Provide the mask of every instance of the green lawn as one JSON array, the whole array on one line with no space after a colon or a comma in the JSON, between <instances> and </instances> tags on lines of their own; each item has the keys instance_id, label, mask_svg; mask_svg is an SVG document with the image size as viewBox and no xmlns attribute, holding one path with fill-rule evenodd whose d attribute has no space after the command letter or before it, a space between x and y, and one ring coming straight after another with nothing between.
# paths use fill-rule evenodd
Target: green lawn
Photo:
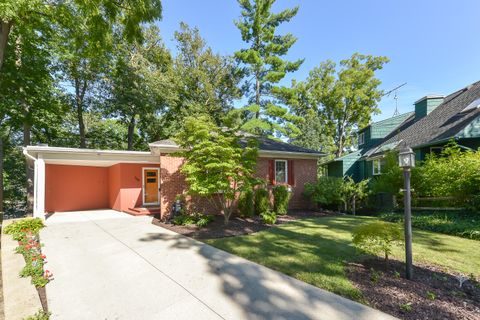
<instances>
[{"instance_id":1,"label":"green lawn","mask_svg":"<svg viewBox=\"0 0 480 320\"><path fill-rule=\"evenodd\" d=\"M351 230L357 225L375 218L368 217L336 216L313 219L302 219L257 233L245 236L210 240L204 241L209 244L284 273L306 282L330 291L355 300L361 300L361 294L350 282L345 275L345 262L358 260L358 255L351 244ZM415 230L413 250L414 254L414 261L438 265L448 270L463 273L468 275L472 273L476 276L480 276L480 258L479 241L472 240L425 231L419 231ZM403 249L399 248L394 251L393 258L403 259Z\"/></svg>"}]
</instances>

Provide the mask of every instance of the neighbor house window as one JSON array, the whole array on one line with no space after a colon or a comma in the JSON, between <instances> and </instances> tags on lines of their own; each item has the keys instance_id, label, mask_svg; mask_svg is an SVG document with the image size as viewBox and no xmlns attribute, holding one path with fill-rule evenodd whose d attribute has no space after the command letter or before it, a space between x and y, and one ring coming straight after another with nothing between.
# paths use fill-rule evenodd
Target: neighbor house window
<instances>
[{"instance_id":1,"label":"neighbor house window","mask_svg":"<svg viewBox=\"0 0 480 320\"><path fill-rule=\"evenodd\" d=\"M288 169L287 160L275 160L275 182L278 183L287 183L287 175Z\"/></svg>"},{"instance_id":2,"label":"neighbor house window","mask_svg":"<svg viewBox=\"0 0 480 320\"><path fill-rule=\"evenodd\" d=\"M372 159L373 171L373 175L380 175L382 172L383 166L384 168L385 160L382 158Z\"/></svg>"},{"instance_id":3,"label":"neighbor house window","mask_svg":"<svg viewBox=\"0 0 480 320\"><path fill-rule=\"evenodd\" d=\"M365 142L365 134L366 133L362 132L358 134L358 145L363 145Z\"/></svg>"},{"instance_id":4,"label":"neighbor house window","mask_svg":"<svg viewBox=\"0 0 480 320\"><path fill-rule=\"evenodd\" d=\"M431 147L430 149L430 153L437 154L435 155L440 155L442 152L443 151L443 147Z\"/></svg>"}]
</instances>

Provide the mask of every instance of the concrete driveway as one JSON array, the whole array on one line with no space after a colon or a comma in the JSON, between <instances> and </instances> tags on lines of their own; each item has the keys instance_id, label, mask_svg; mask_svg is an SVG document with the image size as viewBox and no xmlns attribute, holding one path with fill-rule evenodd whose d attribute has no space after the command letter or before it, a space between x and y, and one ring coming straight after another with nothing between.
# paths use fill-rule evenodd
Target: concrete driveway
<instances>
[{"instance_id":1,"label":"concrete driveway","mask_svg":"<svg viewBox=\"0 0 480 320\"><path fill-rule=\"evenodd\" d=\"M111 210L98 210L55 214L46 221L47 227L41 233L41 240L45 245L43 249L48 261L46 267L54 273L54 280L47 285L48 305L54 319L261 319L394 319L385 314L302 282L272 270L191 239L153 225L150 217L134 217Z\"/></svg>"}]
</instances>

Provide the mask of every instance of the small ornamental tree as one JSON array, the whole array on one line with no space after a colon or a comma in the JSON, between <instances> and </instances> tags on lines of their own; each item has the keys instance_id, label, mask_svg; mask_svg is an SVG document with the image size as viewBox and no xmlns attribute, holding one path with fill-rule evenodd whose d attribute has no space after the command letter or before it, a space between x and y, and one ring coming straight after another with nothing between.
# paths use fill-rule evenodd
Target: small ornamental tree
<instances>
[{"instance_id":1,"label":"small ornamental tree","mask_svg":"<svg viewBox=\"0 0 480 320\"><path fill-rule=\"evenodd\" d=\"M355 228L352 233L353 241L354 246L373 255L384 254L385 262L388 263L388 259L394 245L399 245L403 243L403 236L402 229L397 224L380 221L375 221L363 224Z\"/></svg>"},{"instance_id":2,"label":"small ornamental tree","mask_svg":"<svg viewBox=\"0 0 480 320\"><path fill-rule=\"evenodd\" d=\"M206 115L196 117L186 117L183 129L176 135L175 140L184 151L180 152L180 156L184 157L186 161L181 168L181 172L185 174L188 187L188 194L207 198L214 206L220 209L227 225L234 208L233 204L237 194L246 190L251 189L256 180L253 176L256 165L258 151L256 139L236 135L238 130L218 127L210 117Z\"/></svg>"},{"instance_id":3,"label":"small ornamental tree","mask_svg":"<svg viewBox=\"0 0 480 320\"><path fill-rule=\"evenodd\" d=\"M350 204L352 214L355 215L356 213L356 202L364 199L368 194L368 186L369 180L363 180L357 183L349 176L347 176L344 181L343 186L342 195L343 193L343 199L345 207L345 211L347 211Z\"/></svg>"}]
</instances>

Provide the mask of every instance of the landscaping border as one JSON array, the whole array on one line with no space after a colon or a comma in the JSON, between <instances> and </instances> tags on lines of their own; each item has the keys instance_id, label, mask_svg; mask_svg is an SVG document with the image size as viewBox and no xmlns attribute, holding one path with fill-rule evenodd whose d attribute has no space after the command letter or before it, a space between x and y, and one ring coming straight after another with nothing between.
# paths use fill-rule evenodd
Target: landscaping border
<instances>
[{"instance_id":1,"label":"landscaping border","mask_svg":"<svg viewBox=\"0 0 480 320\"><path fill-rule=\"evenodd\" d=\"M31 278L22 278L18 275L25 265L25 261L22 255L16 253L15 249L18 245L17 241L13 240L11 236L4 234L3 228L16 220L8 220L3 222L1 238L2 246L1 250L2 260L2 274L3 286L4 306L5 320L13 320L22 319L33 315L43 309L37 289L31 283Z\"/></svg>"}]
</instances>

